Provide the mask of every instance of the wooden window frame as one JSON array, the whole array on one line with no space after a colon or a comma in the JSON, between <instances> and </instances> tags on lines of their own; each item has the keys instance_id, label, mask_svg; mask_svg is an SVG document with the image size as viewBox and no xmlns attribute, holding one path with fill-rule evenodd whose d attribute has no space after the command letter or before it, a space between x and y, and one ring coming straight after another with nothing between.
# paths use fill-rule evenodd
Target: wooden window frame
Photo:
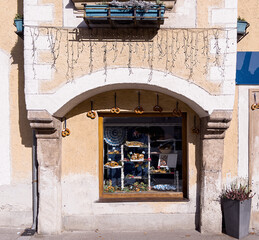
<instances>
[{"instance_id":1,"label":"wooden window frame","mask_svg":"<svg viewBox=\"0 0 259 240\"><path fill-rule=\"evenodd\" d=\"M106 117L174 117L169 113L151 113L153 114L146 113L139 115L132 113L121 113L115 116L114 114L108 113L98 113L99 147L99 202L108 201L106 202L115 201L179 201L183 200L187 198L187 115L184 111L182 114L182 182L182 186L183 192L168 192L164 193L160 192L156 193L152 192L152 193L145 192L139 193L104 193L103 190L103 139L104 135L103 130L103 118Z\"/></svg>"}]
</instances>

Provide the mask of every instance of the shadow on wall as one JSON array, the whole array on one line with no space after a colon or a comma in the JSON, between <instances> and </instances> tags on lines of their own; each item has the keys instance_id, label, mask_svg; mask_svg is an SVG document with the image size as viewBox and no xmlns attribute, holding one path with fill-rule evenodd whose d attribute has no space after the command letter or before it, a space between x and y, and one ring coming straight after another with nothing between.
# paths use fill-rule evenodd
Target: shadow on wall
<instances>
[{"instance_id":1,"label":"shadow on wall","mask_svg":"<svg viewBox=\"0 0 259 240\"><path fill-rule=\"evenodd\" d=\"M200 131L197 133L193 133L192 131L189 137L189 143L195 146L195 165L197 173L196 180L196 201L195 220L195 229L200 232L200 211L201 205L200 207L201 201L200 202L201 184L201 172L202 168L201 139L201 120L197 121L197 127ZM199 119L198 114L197 116L195 112L193 117L191 113L190 115L190 119L189 120L191 124L192 129L196 127L196 119ZM191 169L187 170L190 171L190 170Z\"/></svg>"},{"instance_id":2,"label":"shadow on wall","mask_svg":"<svg viewBox=\"0 0 259 240\"><path fill-rule=\"evenodd\" d=\"M24 80L24 42L21 37L17 37L17 41L15 45L12 49L11 51L11 55L13 60L12 64L17 64L18 68L18 78L13 79L18 81L18 87L17 92L18 96L19 126L20 135L22 144L26 147L32 147L32 130L29 124L29 122L27 118L27 113L25 101L24 85L25 87ZM23 14L23 1L17 0L17 13L22 14Z\"/></svg>"},{"instance_id":3,"label":"shadow on wall","mask_svg":"<svg viewBox=\"0 0 259 240\"><path fill-rule=\"evenodd\" d=\"M75 6L72 0L67 0L68 2L66 6L65 4L65 8L67 9L70 9L77 10L75 7ZM82 20L82 22L76 27L80 28L85 27L83 28L87 27L87 26L84 20Z\"/></svg>"},{"instance_id":4,"label":"shadow on wall","mask_svg":"<svg viewBox=\"0 0 259 240\"><path fill-rule=\"evenodd\" d=\"M128 41L128 42L132 41L145 42L150 41L155 37L158 32L158 28L123 28L125 29L115 28L114 29L104 28L101 29L95 28L90 29L86 28L77 28L70 32L74 35L74 39L77 41L111 41L113 42L114 40L124 42Z\"/></svg>"}]
</instances>

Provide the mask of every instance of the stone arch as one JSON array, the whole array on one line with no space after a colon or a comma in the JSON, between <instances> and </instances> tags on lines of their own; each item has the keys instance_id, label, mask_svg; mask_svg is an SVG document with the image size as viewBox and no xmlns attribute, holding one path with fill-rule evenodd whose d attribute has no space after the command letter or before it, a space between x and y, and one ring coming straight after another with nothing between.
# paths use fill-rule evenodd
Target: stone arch
<instances>
[{"instance_id":1,"label":"stone arch","mask_svg":"<svg viewBox=\"0 0 259 240\"><path fill-rule=\"evenodd\" d=\"M142 89L160 92L168 95L180 100L188 105L201 117L207 116L215 110L231 110L233 107L233 103L234 99L232 95L213 95L208 92L194 83L170 74L165 75L164 72L153 70L151 81L148 81L150 72L150 69L134 68L132 69L133 73L129 74L128 68L117 68L115 69L109 69L106 77L104 71L99 71L79 78L67 83L60 88L53 94L46 94L27 97L28 103L28 110L39 109L45 109L52 115L58 117L62 117L70 110L84 100L102 92L118 89Z\"/></svg>"},{"instance_id":2,"label":"stone arch","mask_svg":"<svg viewBox=\"0 0 259 240\"><path fill-rule=\"evenodd\" d=\"M213 95L191 82L169 74L165 76L163 72L153 71L152 81L147 81L151 70L145 69L132 69L134 74L129 75L128 69L124 68L119 68L115 69L109 69L106 80L105 78L104 71L95 72L90 75L86 75L71 82L67 83L53 94L29 95L26 96L27 100L28 117L31 122L31 127L37 130L37 144L38 148L37 153L39 165L40 177L40 194L45 200L40 202L40 208L38 228L40 233L59 233L62 229L62 217L61 204L59 200L61 197L61 158L62 154L61 141L61 121L54 117L62 117L70 110L83 101L103 92L118 89L142 89L164 93L180 100L188 105L201 117L201 130L199 139L201 143L201 161L203 165L201 169L201 184L200 195L201 199L200 208L200 224L202 232L221 232L222 219L220 205L217 199L220 194L222 184L221 179L222 165L224 157L224 140L225 132L228 128L231 120L234 99L234 95ZM46 221L45 216L52 216L51 221ZM52 203L51 208L45 204L51 201Z\"/></svg>"}]
</instances>

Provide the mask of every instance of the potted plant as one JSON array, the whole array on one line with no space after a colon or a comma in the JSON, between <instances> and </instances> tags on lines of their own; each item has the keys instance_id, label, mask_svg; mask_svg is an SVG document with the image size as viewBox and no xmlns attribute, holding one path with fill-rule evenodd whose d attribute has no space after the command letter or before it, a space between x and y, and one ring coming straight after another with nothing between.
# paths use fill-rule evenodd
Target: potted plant
<instances>
[{"instance_id":1,"label":"potted plant","mask_svg":"<svg viewBox=\"0 0 259 240\"><path fill-rule=\"evenodd\" d=\"M19 14L16 14L15 18L14 19L14 25L15 25L17 29L17 33L19 33L23 32L23 16Z\"/></svg>"},{"instance_id":2,"label":"potted plant","mask_svg":"<svg viewBox=\"0 0 259 240\"><path fill-rule=\"evenodd\" d=\"M244 18L238 17L237 22L237 34L241 34L242 35L246 34L246 30L249 26L249 24Z\"/></svg>"},{"instance_id":3,"label":"potted plant","mask_svg":"<svg viewBox=\"0 0 259 240\"><path fill-rule=\"evenodd\" d=\"M238 179L222 192L221 196L221 200L224 219L225 225L226 234L239 239L244 237L249 234L249 227L251 207L251 200L254 195L249 187L248 182L243 179Z\"/></svg>"}]
</instances>

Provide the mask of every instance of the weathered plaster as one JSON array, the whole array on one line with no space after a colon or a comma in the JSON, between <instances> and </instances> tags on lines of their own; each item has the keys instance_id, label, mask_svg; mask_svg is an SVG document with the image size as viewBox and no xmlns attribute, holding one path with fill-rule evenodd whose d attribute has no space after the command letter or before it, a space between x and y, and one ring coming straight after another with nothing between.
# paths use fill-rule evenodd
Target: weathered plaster
<instances>
[{"instance_id":1,"label":"weathered plaster","mask_svg":"<svg viewBox=\"0 0 259 240\"><path fill-rule=\"evenodd\" d=\"M28 183L24 184L21 183L17 184L0 186L0 226L3 227L30 227L32 222L32 196L31 185Z\"/></svg>"},{"instance_id":2,"label":"weathered plaster","mask_svg":"<svg viewBox=\"0 0 259 240\"><path fill-rule=\"evenodd\" d=\"M102 231L118 231L118 224L120 231L143 231L143 223L149 222L145 227L145 231L161 231L165 230L168 231L172 231L182 229L194 229L195 215L193 214L185 214L181 213L181 214L143 214L136 214L118 215L118 214L91 216L83 216L79 215L71 216L64 216L63 219L64 225L64 229L69 231L74 230L87 230L93 231L99 229ZM157 220L159 216L159 221ZM125 223L127 224L120 224ZM160 203L163 204L163 202Z\"/></svg>"},{"instance_id":3,"label":"weathered plaster","mask_svg":"<svg viewBox=\"0 0 259 240\"><path fill-rule=\"evenodd\" d=\"M86 173L84 174L71 174L62 178L62 201L63 227L67 230L96 230L94 229L116 231L118 228L118 223L120 226L120 230L135 231L143 229L140 222L149 222L145 228L148 231L154 230L153 231L181 229L193 229L195 226L195 209L196 201L195 199L196 185L191 188L193 195L190 202L158 202L160 203L147 202L143 203L133 202L99 203L97 202L98 198L98 178ZM121 226L121 222L125 223ZM159 221L156 220L159 216ZM74 188L75 185L79 187Z\"/></svg>"},{"instance_id":4,"label":"weathered plaster","mask_svg":"<svg viewBox=\"0 0 259 240\"><path fill-rule=\"evenodd\" d=\"M224 144L225 132L229 127L232 116L232 111L214 111L209 117L203 118L201 120L202 153L201 188L201 200L200 209L201 213L200 218L200 228L201 232L207 232L222 233L222 215L219 197L221 193L222 189L222 167L224 156Z\"/></svg>"},{"instance_id":5,"label":"weathered plaster","mask_svg":"<svg viewBox=\"0 0 259 240\"><path fill-rule=\"evenodd\" d=\"M61 125L59 121L51 116L47 111L28 111L28 118L31 122L30 124L33 129L35 129L37 141L37 150L38 172L38 180L39 202L38 225L37 231L42 234L58 234L62 231L61 212L61 186L60 182L61 174L61 137L60 135Z\"/></svg>"}]
</instances>

